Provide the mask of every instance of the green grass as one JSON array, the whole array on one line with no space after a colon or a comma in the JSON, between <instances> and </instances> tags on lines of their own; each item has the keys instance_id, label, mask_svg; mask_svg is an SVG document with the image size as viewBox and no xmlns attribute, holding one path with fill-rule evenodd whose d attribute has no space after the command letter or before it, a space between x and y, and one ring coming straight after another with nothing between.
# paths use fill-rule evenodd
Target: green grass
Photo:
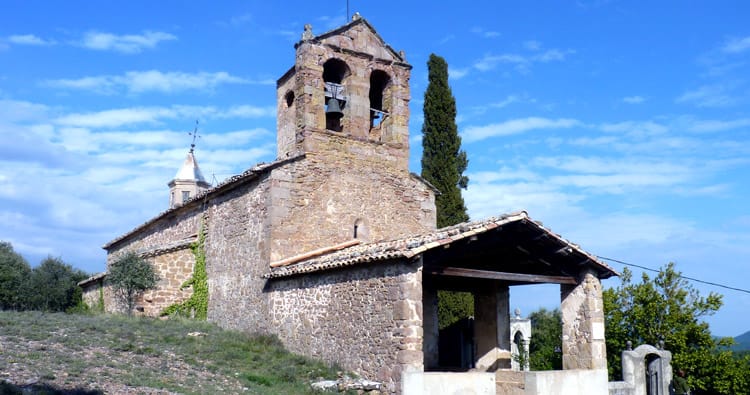
<instances>
[{"instance_id":1,"label":"green grass","mask_svg":"<svg viewBox=\"0 0 750 395\"><path fill-rule=\"evenodd\" d=\"M146 387L190 394L242 392L253 394L300 394L313 393L308 382L321 378L332 378L336 376L337 368L287 352L276 338L267 336L254 336L235 331L223 330L212 324L181 319L162 320L111 315L81 315L54 313L0 311L0 335L4 340L25 344L34 340L30 352L18 352L12 356L10 350L3 350L3 356L0 360L0 372L12 361L33 370L42 383L64 377L82 385L103 380L136 387ZM180 374L186 365L196 372L206 374ZM189 332L202 332L206 336L188 337Z\"/></svg>"}]
</instances>

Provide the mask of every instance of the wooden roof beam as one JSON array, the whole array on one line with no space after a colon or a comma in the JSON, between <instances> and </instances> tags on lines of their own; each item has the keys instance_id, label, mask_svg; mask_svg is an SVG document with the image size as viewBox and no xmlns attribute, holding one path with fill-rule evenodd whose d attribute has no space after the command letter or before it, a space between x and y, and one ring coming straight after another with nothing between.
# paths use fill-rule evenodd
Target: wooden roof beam
<instances>
[{"instance_id":1,"label":"wooden roof beam","mask_svg":"<svg viewBox=\"0 0 750 395\"><path fill-rule=\"evenodd\" d=\"M427 273L440 276L466 277L517 282L530 283L543 283L566 284L574 285L577 284L576 278L569 276L558 276L501 272L485 270L472 269L453 267L445 267L441 268L426 268Z\"/></svg>"}]
</instances>

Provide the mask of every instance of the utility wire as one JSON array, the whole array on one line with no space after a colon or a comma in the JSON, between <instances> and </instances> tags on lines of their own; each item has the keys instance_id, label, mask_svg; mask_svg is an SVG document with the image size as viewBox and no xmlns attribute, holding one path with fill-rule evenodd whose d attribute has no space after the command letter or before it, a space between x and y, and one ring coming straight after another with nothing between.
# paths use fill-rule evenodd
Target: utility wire
<instances>
[{"instance_id":1,"label":"utility wire","mask_svg":"<svg viewBox=\"0 0 750 395\"><path fill-rule=\"evenodd\" d=\"M738 288L721 284L716 283L702 280L686 276L680 275L678 277L688 280L709 285L750 294L750 290ZM615 259L601 256L597 256L597 258L618 263L629 266L636 267L641 269L650 271L659 273L661 271L647 267L635 264L630 263Z\"/></svg>"}]
</instances>

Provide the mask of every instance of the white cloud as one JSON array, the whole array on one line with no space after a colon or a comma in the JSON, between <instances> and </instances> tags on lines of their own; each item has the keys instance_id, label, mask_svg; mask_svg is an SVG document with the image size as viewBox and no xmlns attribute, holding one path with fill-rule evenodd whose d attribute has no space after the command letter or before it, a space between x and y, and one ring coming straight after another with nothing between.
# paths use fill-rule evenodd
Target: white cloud
<instances>
[{"instance_id":1,"label":"white cloud","mask_svg":"<svg viewBox=\"0 0 750 395\"><path fill-rule=\"evenodd\" d=\"M651 121L646 121L642 122L638 121L627 121L623 122L603 124L599 126L604 132L619 133L632 137L638 137L662 135L670 130L667 126Z\"/></svg>"},{"instance_id":2,"label":"white cloud","mask_svg":"<svg viewBox=\"0 0 750 395\"><path fill-rule=\"evenodd\" d=\"M115 93L114 82L111 77L105 76L100 76L96 77L85 77L77 79L69 79L49 80L44 82L44 85L61 88L88 90L103 93Z\"/></svg>"},{"instance_id":3,"label":"white cloud","mask_svg":"<svg viewBox=\"0 0 750 395\"><path fill-rule=\"evenodd\" d=\"M498 102L496 102L490 103L490 107L497 108L503 108L513 103L519 102L520 100L519 96L513 95L507 95L506 98Z\"/></svg>"},{"instance_id":4,"label":"white cloud","mask_svg":"<svg viewBox=\"0 0 750 395\"><path fill-rule=\"evenodd\" d=\"M568 50L550 49L538 55L533 56L531 60L542 62L544 63L554 61L561 61L565 60L566 56L576 52L572 50Z\"/></svg>"},{"instance_id":5,"label":"white cloud","mask_svg":"<svg viewBox=\"0 0 750 395\"><path fill-rule=\"evenodd\" d=\"M102 128L120 127L126 125L149 123L157 123L159 119L166 118L174 118L178 116L178 111L173 108L155 107L138 107L136 108L128 108L108 110L88 113L76 113L65 115L56 119L56 123L66 126Z\"/></svg>"},{"instance_id":6,"label":"white cloud","mask_svg":"<svg viewBox=\"0 0 750 395\"><path fill-rule=\"evenodd\" d=\"M495 38L501 36L500 32L494 31L490 31L483 29L485 28L477 27L473 27L470 31L473 33L478 35L484 38Z\"/></svg>"},{"instance_id":7,"label":"white cloud","mask_svg":"<svg viewBox=\"0 0 750 395\"><path fill-rule=\"evenodd\" d=\"M26 101L10 100L6 100L0 99L0 122L12 123L17 122L38 121L46 118L50 112L50 108L46 105L39 104Z\"/></svg>"},{"instance_id":8,"label":"white cloud","mask_svg":"<svg viewBox=\"0 0 750 395\"><path fill-rule=\"evenodd\" d=\"M739 38L732 38L722 47L722 51L726 53L740 53L750 49L750 36Z\"/></svg>"},{"instance_id":9,"label":"white cloud","mask_svg":"<svg viewBox=\"0 0 750 395\"><path fill-rule=\"evenodd\" d=\"M130 72L126 73L127 83L128 88L131 92L138 93L149 91L174 92L192 89L199 90L204 90L213 88L221 84L236 84L247 83L248 81L242 78L233 76L226 72L219 72L211 73L203 72L195 73L171 72L165 73L155 70L141 72Z\"/></svg>"},{"instance_id":10,"label":"white cloud","mask_svg":"<svg viewBox=\"0 0 750 395\"><path fill-rule=\"evenodd\" d=\"M464 141L469 142L477 141L492 137L513 135L539 129L565 129L577 126L582 126L580 122L574 119L561 118L557 119L551 119L536 117L528 117L530 118L515 119L499 123L482 126L472 126L465 128L461 134Z\"/></svg>"},{"instance_id":11,"label":"white cloud","mask_svg":"<svg viewBox=\"0 0 750 395\"><path fill-rule=\"evenodd\" d=\"M56 124L69 127L96 128L112 128L143 124L159 124L164 120L179 118L219 118L223 119L230 118L252 118L271 117L275 116L275 107L263 107L248 105L241 105L230 107L226 109L220 109L210 106L205 107L176 105L171 107L138 107L115 109L85 113L73 113L59 117L54 120Z\"/></svg>"},{"instance_id":12,"label":"white cloud","mask_svg":"<svg viewBox=\"0 0 750 395\"><path fill-rule=\"evenodd\" d=\"M110 75L90 77L85 77L78 79L63 79L46 81L46 85L63 88L86 90L107 94L113 94L120 90L125 90L129 93L136 94L155 91L165 93L172 93L190 90L210 90L224 84L247 84L251 83L270 84L269 80L252 81L247 79L235 76L223 71L210 73L206 72L191 73L179 72L163 72L156 70L130 71L118 76Z\"/></svg>"},{"instance_id":13,"label":"white cloud","mask_svg":"<svg viewBox=\"0 0 750 395\"><path fill-rule=\"evenodd\" d=\"M51 45L56 42L45 40L37 36L30 34L24 35L12 35L7 38L7 41L13 44L20 45L27 45L38 46Z\"/></svg>"},{"instance_id":14,"label":"white cloud","mask_svg":"<svg viewBox=\"0 0 750 395\"><path fill-rule=\"evenodd\" d=\"M228 23L229 26L236 27L249 24L249 23L253 21L253 15L248 13L243 14L234 16L231 17Z\"/></svg>"},{"instance_id":15,"label":"white cloud","mask_svg":"<svg viewBox=\"0 0 750 395\"><path fill-rule=\"evenodd\" d=\"M467 68L457 69L449 67L449 68L448 72L450 79L456 80L460 79L464 77L469 73L469 69Z\"/></svg>"},{"instance_id":16,"label":"white cloud","mask_svg":"<svg viewBox=\"0 0 750 395\"><path fill-rule=\"evenodd\" d=\"M251 129L231 131L220 134L208 134L202 138L202 143L209 147L224 146L242 145L261 138L270 138L275 137L271 131L261 128L257 128L255 129Z\"/></svg>"},{"instance_id":17,"label":"white cloud","mask_svg":"<svg viewBox=\"0 0 750 395\"><path fill-rule=\"evenodd\" d=\"M140 34L116 35L116 34L92 31L85 34L80 44L84 47L89 49L107 51L114 51L126 54L132 54L139 53L145 49L151 49L156 47L160 42L174 40L178 38L171 34L163 32L145 31Z\"/></svg>"},{"instance_id":18,"label":"white cloud","mask_svg":"<svg viewBox=\"0 0 750 395\"><path fill-rule=\"evenodd\" d=\"M498 65L503 63L518 64L525 64L529 62L527 58L521 55L516 54L512 54L490 55L488 54L474 63L473 67L481 71L487 71L495 69Z\"/></svg>"},{"instance_id":19,"label":"white cloud","mask_svg":"<svg viewBox=\"0 0 750 395\"><path fill-rule=\"evenodd\" d=\"M568 49L564 50L556 49L549 49L543 52L537 53L530 56L513 53L497 54L499 55L487 54L480 59L474 62L472 67L480 71L485 72L493 70L501 64L510 64L515 66L518 71L524 73L528 71L532 64L537 63L546 63L556 61L564 61L567 55L575 53L575 51Z\"/></svg>"},{"instance_id":20,"label":"white cloud","mask_svg":"<svg viewBox=\"0 0 750 395\"><path fill-rule=\"evenodd\" d=\"M536 51L540 49L541 49L541 44L539 41L533 40L528 40L523 43L524 48L531 51Z\"/></svg>"},{"instance_id":21,"label":"white cloud","mask_svg":"<svg viewBox=\"0 0 750 395\"><path fill-rule=\"evenodd\" d=\"M686 92L676 99L676 103L690 103L700 107L726 107L736 104L737 99L730 95L730 89L728 86L720 84L716 84L712 85L705 85L698 88L698 89Z\"/></svg>"},{"instance_id":22,"label":"white cloud","mask_svg":"<svg viewBox=\"0 0 750 395\"><path fill-rule=\"evenodd\" d=\"M629 96L622 98L622 102L629 104L639 104L644 102L645 98L641 96Z\"/></svg>"},{"instance_id":23,"label":"white cloud","mask_svg":"<svg viewBox=\"0 0 750 395\"><path fill-rule=\"evenodd\" d=\"M242 105L238 106L234 106L222 112L217 114L217 117L222 118L251 118L272 117L276 117L276 107L272 106L265 107L261 107L249 105Z\"/></svg>"},{"instance_id":24,"label":"white cloud","mask_svg":"<svg viewBox=\"0 0 750 395\"><path fill-rule=\"evenodd\" d=\"M746 118L728 121L714 120L697 120L690 123L689 130L695 132L717 132L735 129L750 126L750 119Z\"/></svg>"}]
</instances>

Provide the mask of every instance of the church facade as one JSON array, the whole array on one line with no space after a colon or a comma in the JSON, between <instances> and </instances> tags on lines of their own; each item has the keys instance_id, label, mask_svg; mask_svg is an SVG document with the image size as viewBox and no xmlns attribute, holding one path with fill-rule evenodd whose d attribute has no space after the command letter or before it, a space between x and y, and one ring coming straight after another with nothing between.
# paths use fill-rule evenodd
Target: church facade
<instances>
[{"instance_id":1,"label":"church facade","mask_svg":"<svg viewBox=\"0 0 750 395\"><path fill-rule=\"evenodd\" d=\"M138 304L142 314L155 316L171 305L186 300L193 291L180 288L195 270L195 254L191 248L201 238L208 280L208 319L226 328L277 335L291 351L325 360L384 384L389 393L402 393L405 374L461 368L490 373L511 368L509 287L538 283L560 284L563 319L563 357L565 369L605 370L604 321L600 280L617 274L613 269L520 212L436 230L435 189L418 176L409 172L409 81L411 68L403 54L389 47L366 20L356 15L350 23L316 37L308 25L296 46L295 64L277 81L277 160L260 164L213 187L205 184L192 151L170 186L170 208L140 226L106 244L109 264L127 251L134 251L152 262L161 278L158 289L143 294ZM460 361L441 361L437 311L437 290L471 291L475 297L474 331L466 347L471 351ZM80 283L90 305L101 294L108 312L118 310L106 286L106 273Z\"/></svg>"}]
</instances>

